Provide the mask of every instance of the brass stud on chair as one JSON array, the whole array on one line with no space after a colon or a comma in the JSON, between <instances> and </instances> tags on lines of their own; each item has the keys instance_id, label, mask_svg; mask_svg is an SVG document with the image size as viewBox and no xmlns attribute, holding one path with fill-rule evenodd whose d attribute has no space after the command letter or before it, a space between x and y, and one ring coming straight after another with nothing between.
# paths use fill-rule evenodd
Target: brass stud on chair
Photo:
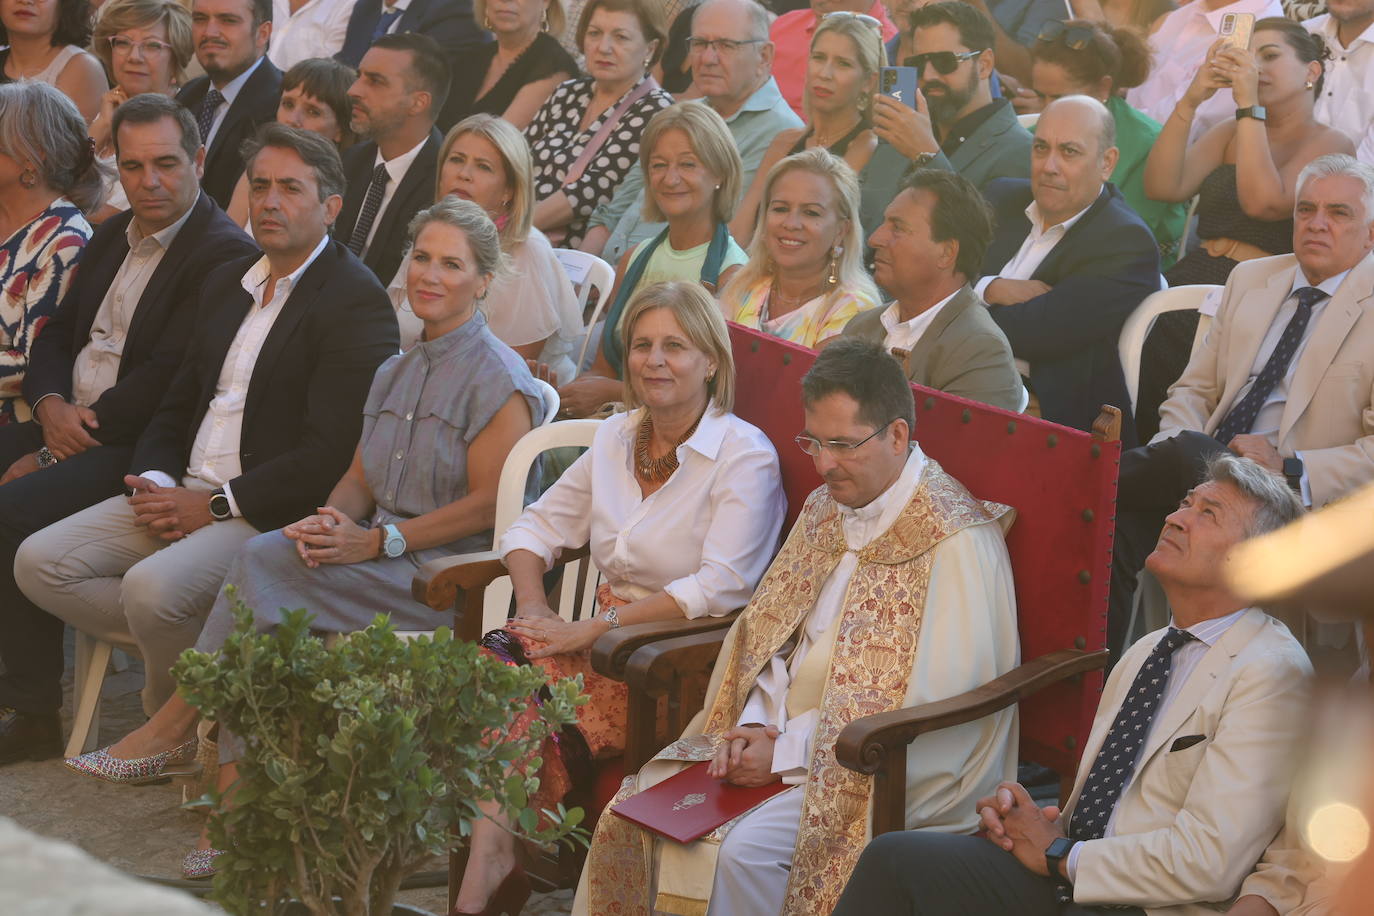
<instances>
[{"instance_id":1,"label":"brass stud on chair","mask_svg":"<svg viewBox=\"0 0 1374 916\"><path fill-rule=\"evenodd\" d=\"M784 352L782 355L782 361L784 366L791 364L792 358L792 354L789 352Z\"/></svg>"},{"instance_id":2,"label":"brass stud on chair","mask_svg":"<svg viewBox=\"0 0 1374 916\"><path fill-rule=\"evenodd\" d=\"M751 352L756 353L760 350L760 341L756 339L751 341L750 348Z\"/></svg>"},{"instance_id":3,"label":"brass stud on chair","mask_svg":"<svg viewBox=\"0 0 1374 916\"><path fill-rule=\"evenodd\" d=\"M1070 734L1064 740L1064 745L1066 749L1071 751L1076 749L1076 738Z\"/></svg>"},{"instance_id":4,"label":"brass stud on chair","mask_svg":"<svg viewBox=\"0 0 1374 916\"><path fill-rule=\"evenodd\" d=\"M1094 511L1090 508L1082 510L1082 520L1091 523L1095 517Z\"/></svg>"},{"instance_id":5,"label":"brass stud on chair","mask_svg":"<svg viewBox=\"0 0 1374 916\"><path fill-rule=\"evenodd\" d=\"M1080 570L1078 574L1079 583L1086 584L1090 583L1092 578L1091 573L1087 570Z\"/></svg>"},{"instance_id":6,"label":"brass stud on chair","mask_svg":"<svg viewBox=\"0 0 1374 916\"><path fill-rule=\"evenodd\" d=\"M967 424L971 422L972 416L970 410L966 408L962 411L961 416L961 421L963 424Z\"/></svg>"},{"instance_id":7,"label":"brass stud on chair","mask_svg":"<svg viewBox=\"0 0 1374 916\"><path fill-rule=\"evenodd\" d=\"M927 411L934 409L935 402L933 397L927 396L924 402L924 409L929 410Z\"/></svg>"},{"instance_id":8,"label":"brass stud on chair","mask_svg":"<svg viewBox=\"0 0 1374 916\"><path fill-rule=\"evenodd\" d=\"M1047 445L1049 448L1053 448L1057 446L1059 439L1058 435L1052 433L1047 436Z\"/></svg>"},{"instance_id":9,"label":"brass stud on chair","mask_svg":"<svg viewBox=\"0 0 1374 916\"><path fill-rule=\"evenodd\" d=\"M1074 647L1079 650L1084 650L1086 647L1086 640L1084 636L1079 636L1074 639Z\"/></svg>"},{"instance_id":10,"label":"brass stud on chair","mask_svg":"<svg viewBox=\"0 0 1374 916\"><path fill-rule=\"evenodd\" d=\"M1092 458L1096 459L1101 456L1101 448L1100 444L1094 443L1090 449L1090 454Z\"/></svg>"},{"instance_id":11,"label":"brass stud on chair","mask_svg":"<svg viewBox=\"0 0 1374 916\"><path fill-rule=\"evenodd\" d=\"M1016 421L1008 421L1006 429L1008 434L1010 435L1015 433L1017 426Z\"/></svg>"}]
</instances>

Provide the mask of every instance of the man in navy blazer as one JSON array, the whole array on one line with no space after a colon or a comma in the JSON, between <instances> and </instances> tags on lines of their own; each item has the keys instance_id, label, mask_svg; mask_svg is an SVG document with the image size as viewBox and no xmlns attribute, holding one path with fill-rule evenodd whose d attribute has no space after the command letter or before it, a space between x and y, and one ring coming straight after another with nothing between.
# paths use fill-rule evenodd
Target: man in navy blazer
<instances>
[{"instance_id":1,"label":"man in navy blazer","mask_svg":"<svg viewBox=\"0 0 1374 916\"><path fill-rule=\"evenodd\" d=\"M281 93L282 73L266 56L272 25L272 0L192 0L192 34L197 60L208 75L191 80L177 93L176 100L190 110L198 122L206 152L202 188L223 208L227 208L244 166L239 147L253 136L259 124L275 120Z\"/></svg>"},{"instance_id":2,"label":"man in navy blazer","mask_svg":"<svg viewBox=\"0 0 1374 916\"><path fill-rule=\"evenodd\" d=\"M976 287L1012 345L1014 356L1029 363L1029 378L1044 418L1088 431L1103 403L1122 408L1124 444L1134 445L1134 424L1117 348L1119 329L1138 304L1161 287L1158 247L1149 229L1108 180L1117 160L1113 117L1102 103L1085 96L1070 96L1055 101L1042 112L1031 151L1031 180L1007 179L990 182L984 193L994 210L998 230L984 263L984 276Z\"/></svg>"},{"instance_id":3,"label":"man in navy blazer","mask_svg":"<svg viewBox=\"0 0 1374 916\"><path fill-rule=\"evenodd\" d=\"M112 118L119 177L130 201L130 210L106 221L92 236L72 285L32 346L22 390L38 421L0 427L0 469L9 469L0 483L0 653L5 671L0 676L0 764L22 757L50 757L60 750L57 712L61 705L62 623L29 602L14 584L14 554L27 535L121 491L134 446L169 385L186 349L196 298L207 274L217 266L256 251L252 241L198 187L204 155L195 120L187 110L164 96L148 93L123 104Z\"/></svg>"},{"instance_id":4,"label":"man in navy blazer","mask_svg":"<svg viewBox=\"0 0 1374 916\"><path fill-rule=\"evenodd\" d=\"M488 34L475 23L472 0L357 0L350 18L342 49L335 55L335 59L357 69L366 51L383 35L410 32L427 35L438 43L447 59L452 60L486 40Z\"/></svg>"}]
</instances>

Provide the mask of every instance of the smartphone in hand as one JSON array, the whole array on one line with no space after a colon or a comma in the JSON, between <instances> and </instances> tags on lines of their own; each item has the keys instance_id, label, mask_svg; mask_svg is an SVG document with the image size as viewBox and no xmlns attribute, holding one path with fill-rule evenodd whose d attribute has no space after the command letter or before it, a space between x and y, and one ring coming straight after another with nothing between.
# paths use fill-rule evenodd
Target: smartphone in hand
<instances>
[{"instance_id":1,"label":"smartphone in hand","mask_svg":"<svg viewBox=\"0 0 1374 916\"><path fill-rule=\"evenodd\" d=\"M1256 18L1253 13L1227 13L1222 18L1218 30L1218 36L1224 40L1227 46L1248 50L1251 45Z\"/></svg>"},{"instance_id":2,"label":"smartphone in hand","mask_svg":"<svg viewBox=\"0 0 1374 916\"><path fill-rule=\"evenodd\" d=\"M917 93L918 89L917 70L912 67L882 67L879 72L879 92L888 96L914 110L918 109Z\"/></svg>"}]
</instances>

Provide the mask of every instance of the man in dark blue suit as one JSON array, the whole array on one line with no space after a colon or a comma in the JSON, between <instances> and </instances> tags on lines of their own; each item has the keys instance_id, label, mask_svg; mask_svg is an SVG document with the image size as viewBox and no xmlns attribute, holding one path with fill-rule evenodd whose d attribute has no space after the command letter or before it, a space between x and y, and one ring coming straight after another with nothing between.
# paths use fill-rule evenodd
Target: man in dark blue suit
<instances>
[{"instance_id":1,"label":"man in dark blue suit","mask_svg":"<svg viewBox=\"0 0 1374 916\"><path fill-rule=\"evenodd\" d=\"M976 285L1019 360L1029 362L1029 378L1044 418L1088 431L1103 403L1122 408L1124 443L1134 445L1134 424L1116 344L1124 321L1142 300L1161 287L1158 248L1151 231L1108 180L1117 160L1113 117L1103 104L1085 96L1069 96L1053 102L1040 116L1031 152L1031 180L1003 179L989 183L984 192L995 213L997 232L984 263L984 278Z\"/></svg>"},{"instance_id":2,"label":"man in dark blue suit","mask_svg":"<svg viewBox=\"0 0 1374 916\"><path fill-rule=\"evenodd\" d=\"M336 59L356 69L367 51L377 39L384 35L411 32L423 34L435 40L448 60L452 60L486 40L486 32L475 23L472 0L356 0L349 22L342 49L335 55Z\"/></svg>"},{"instance_id":3,"label":"man in dark blue suit","mask_svg":"<svg viewBox=\"0 0 1374 916\"><path fill-rule=\"evenodd\" d=\"M45 324L33 346L22 390L38 421L0 427L0 468L8 469L0 481L0 651L5 671L0 676L0 763L55 755L60 749L58 713L61 704L62 622L29 603L14 583L14 553L29 534L121 491L134 446L167 388L187 346L198 291L211 268L256 251L252 242L198 187L204 152L193 115L167 97L151 94L135 97L115 111L113 133L119 177L132 209L107 221L95 232L83 254L81 268L54 316Z\"/></svg>"},{"instance_id":4,"label":"man in dark blue suit","mask_svg":"<svg viewBox=\"0 0 1374 916\"><path fill-rule=\"evenodd\" d=\"M207 75L187 82L175 98L195 116L206 152L202 188L223 208L227 208L244 166L240 151L243 142L253 137L258 125L275 119L281 92L282 73L266 56L272 25L272 0L194 0L192 8L192 32L196 57Z\"/></svg>"}]
</instances>

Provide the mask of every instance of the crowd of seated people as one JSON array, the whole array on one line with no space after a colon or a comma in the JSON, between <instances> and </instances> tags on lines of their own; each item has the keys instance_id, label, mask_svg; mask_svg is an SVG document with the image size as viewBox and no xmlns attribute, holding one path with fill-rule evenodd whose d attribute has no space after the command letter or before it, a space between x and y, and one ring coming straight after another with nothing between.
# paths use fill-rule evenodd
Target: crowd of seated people
<instances>
[{"instance_id":1,"label":"crowd of seated people","mask_svg":"<svg viewBox=\"0 0 1374 916\"><path fill-rule=\"evenodd\" d=\"M60 755L64 625L139 653L147 724L67 766L107 782L146 783L179 771L197 754L198 720L169 672L184 648L218 651L231 625L229 584L269 630L280 607L310 606L318 630L348 633L387 611L401 628L429 629L434 613L408 598L415 568L427 560L496 548L511 573L515 613L483 646L506 662L584 678L575 741L544 749L537 807L553 807L590 779L586 763L625 746L627 688L591 669L592 643L618 625L741 612L687 732L620 789L625 799L698 762L737 786L788 786L704 843L670 844L617 817L598 821L574 904L575 913L1189 913L1231 907L1237 916L1330 912L1330 883L1284 819L1311 663L1286 624L1234 596L1222 572L1230 548L1374 480L1374 0L1340 0L1303 22L1276 0L938 0L668 3L652 0L121 0L0 0L0 766ZM1124 414L1107 639L1113 665L1071 795L1044 809L1017 781L1016 708L918 739L908 757L906 829L867 846L871 780L836 763L834 737L853 718L951 697L1005 674L1018 664L1016 589L1004 534L1013 513L972 493L922 450L910 383L1086 431L1107 404ZM796 394L806 421L796 441L822 478L789 534L777 443L735 414L730 322L819 353ZM506 532L492 532L497 481L515 441L552 418L544 380L557 388L560 417L603 417L589 451L546 472L543 493ZM453 913L517 912L527 893L516 842L495 806L475 826ZM1135 405L1118 352L1123 326L1155 293L1187 283L1215 286L1204 309L1164 314L1144 345ZM596 616L570 623L549 606L547 574L560 551L585 545L602 578ZM615 276L594 326L557 249L604 258ZM1142 569L1163 588L1171 625L1139 638L1128 626ZM182 865L191 878L213 874L219 853L203 834ZM221 733L219 786L232 785L241 736ZM1232 13L1255 19L1247 47L1217 38ZM878 600L891 626L859 626Z\"/></svg>"}]
</instances>

